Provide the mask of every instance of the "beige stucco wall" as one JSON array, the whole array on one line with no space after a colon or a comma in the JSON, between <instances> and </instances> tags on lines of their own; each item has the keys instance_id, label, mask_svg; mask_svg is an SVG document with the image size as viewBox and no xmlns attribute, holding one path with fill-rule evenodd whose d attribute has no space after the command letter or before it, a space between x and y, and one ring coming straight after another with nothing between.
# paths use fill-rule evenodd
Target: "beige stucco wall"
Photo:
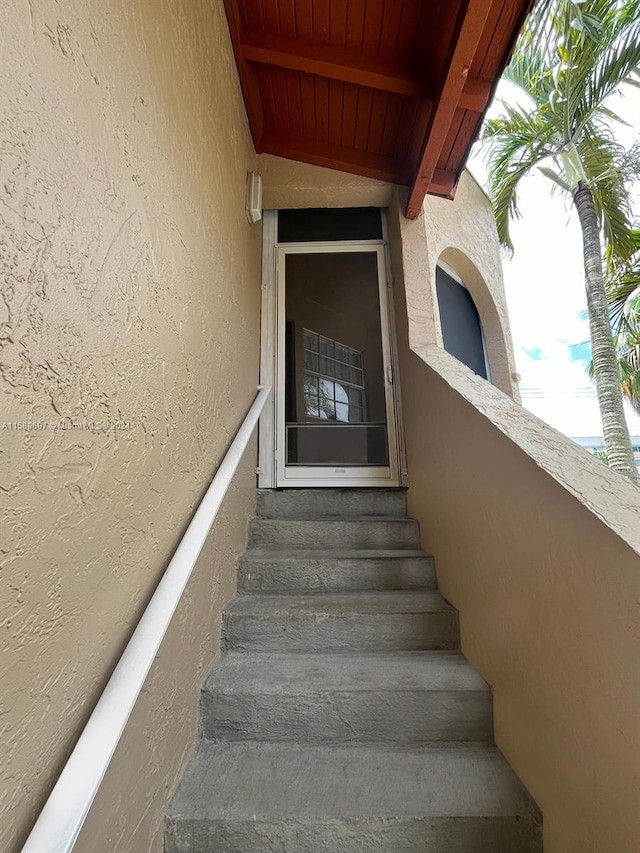
<instances>
[{"instance_id":1,"label":"beige stucco wall","mask_svg":"<svg viewBox=\"0 0 640 853\"><path fill-rule=\"evenodd\" d=\"M0 719L0 851L17 850L206 486L254 395L258 374L260 226L248 226L244 212L245 175L254 160L221 0L64 0L5 0L0 6L0 388L1 423L126 422L131 427L120 431L1 430ZM217 652L219 607L233 593L235 555L243 549L247 520L253 509L255 446L247 456L158 659L77 849L101 853L145 853L160 849L159 830L166 800L193 741L199 684Z\"/></svg>"},{"instance_id":2,"label":"beige stucco wall","mask_svg":"<svg viewBox=\"0 0 640 853\"><path fill-rule=\"evenodd\" d=\"M469 171L462 173L454 202L430 196L425 199L422 216L412 221L404 219L397 208L403 204L402 194L392 205L390 218L398 234L397 243L402 242L406 271L406 297L411 309L409 316L409 333L412 347L425 346L443 346L436 292L436 267L439 261L446 263L458 276L472 295L481 319L492 383L515 399L519 399L515 375L515 365L503 279L500 248L490 201Z\"/></svg>"},{"instance_id":3,"label":"beige stucco wall","mask_svg":"<svg viewBox=\"0 0 640 853\"><path fill-rule=\"evenodd\" d=\"M394 200L397 189L395 185L304 163L291 161L270 155L260 155L257 159L256 168L263 180L263 209L319 208L324 207L387 207Z\"/></svg>"},{"instance_id":4,"label":"beige stucco wall","mask_svg":"<svg viewBox=\"0 0 640 853\"><path fill-rule=\"evenodd\" d=\"M412 242L401 219L392 217L394 266L404 420L409 472L408 512L420 521L423 547L434 554L440 591L460 612L463 652L493 688L496 741L543 811L545 853L635 853L639 849L640 815L638 811L640 674L638 651L638 602L640 598L640 490L541 421L437 346L410 345L412 334L419 341L428 337L430 316L417 297L431 286L423 268L413 262L424 249L420 238ZM398 239L401 226L406 240L401 248Z\"/></svg>"}]
</instances>

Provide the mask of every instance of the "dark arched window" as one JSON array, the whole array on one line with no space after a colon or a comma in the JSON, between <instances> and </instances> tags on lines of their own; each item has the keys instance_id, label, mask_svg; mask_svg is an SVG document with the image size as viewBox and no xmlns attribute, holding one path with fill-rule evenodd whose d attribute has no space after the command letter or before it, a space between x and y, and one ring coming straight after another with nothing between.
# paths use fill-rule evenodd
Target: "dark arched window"
<instances>
[{"instance_id":1,"label":"dark arched window","mask_svg":"<svg viewBox=\"0 0 640 853\"><path fill-rule=\"evenodd\" d=\"M481 377L488 379L488 374L481 321L473 299L467 289L438 265L436 269L436 286L444 348Z\"/></svg>"}]
</instances>

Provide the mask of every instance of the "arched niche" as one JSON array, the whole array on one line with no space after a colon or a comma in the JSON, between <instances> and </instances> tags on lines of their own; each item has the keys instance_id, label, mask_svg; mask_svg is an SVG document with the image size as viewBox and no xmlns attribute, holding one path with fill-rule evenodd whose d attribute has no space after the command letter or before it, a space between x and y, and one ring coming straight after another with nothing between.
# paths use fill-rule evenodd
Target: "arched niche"
<instances>
[{"instance_id":1,"label":"arched niche","mask_svg":"<svg viewBox=\"0 0 640 853\"><path fill-rule=\"evenodd\" d=\"M440 253L437 264L442 266L445 271L450 271L469 293L477 310L481 323L490 380L493 384L511 396L513 392L513 378L511 374L509 352L504 327L492 295L480 271L464 252L454 247L448 247ZM440 321L438 306L438 323Z\"/></svg>"}]
</instances>

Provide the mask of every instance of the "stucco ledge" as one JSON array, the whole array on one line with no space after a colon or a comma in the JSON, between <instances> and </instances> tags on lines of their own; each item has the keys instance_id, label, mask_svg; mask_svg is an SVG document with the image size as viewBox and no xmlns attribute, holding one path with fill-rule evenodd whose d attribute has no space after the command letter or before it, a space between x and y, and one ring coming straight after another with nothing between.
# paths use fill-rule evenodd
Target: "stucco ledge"
<instances>
[{"instance_id":1,"label":"stucco ledge","mask_svg":"<svg viewBox=\"0 0 640 853\"><path fill-rule=\"evenodd\" d=\"M640 488L607 467L599 460L521 406L487 381L477 376L468 368L444 350L434 347L418 347L413 350L418 357L459 394L548 474L626 543L636 554L640 555Z\"/></svg>"}]
</instances>

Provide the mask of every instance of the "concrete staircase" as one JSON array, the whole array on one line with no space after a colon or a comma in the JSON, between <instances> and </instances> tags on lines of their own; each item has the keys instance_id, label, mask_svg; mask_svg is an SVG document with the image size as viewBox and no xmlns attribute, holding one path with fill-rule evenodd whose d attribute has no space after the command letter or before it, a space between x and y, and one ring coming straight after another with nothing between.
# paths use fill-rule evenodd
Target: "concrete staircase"
<instances>
[{"instance_id":1,"label":"concrete staircase","mask_svg":"<svg viewBox=\"0 0 640 853\"><path fill-rule=\"evenodd\" d=\"M257 518L252 522L249 551L240 559L237 597L226 607L223 622L223 657L206 681L201 698L201 731L196 750L166 818L165 853L511 853L542 853L541 821L536 808L493 743L492 696L486 684L458 652L458 615L437 592L432 558L420 550L418 523L406 517L404 492L397 490L295 490L259 492Z\"/></svg>"}]
</instances>

